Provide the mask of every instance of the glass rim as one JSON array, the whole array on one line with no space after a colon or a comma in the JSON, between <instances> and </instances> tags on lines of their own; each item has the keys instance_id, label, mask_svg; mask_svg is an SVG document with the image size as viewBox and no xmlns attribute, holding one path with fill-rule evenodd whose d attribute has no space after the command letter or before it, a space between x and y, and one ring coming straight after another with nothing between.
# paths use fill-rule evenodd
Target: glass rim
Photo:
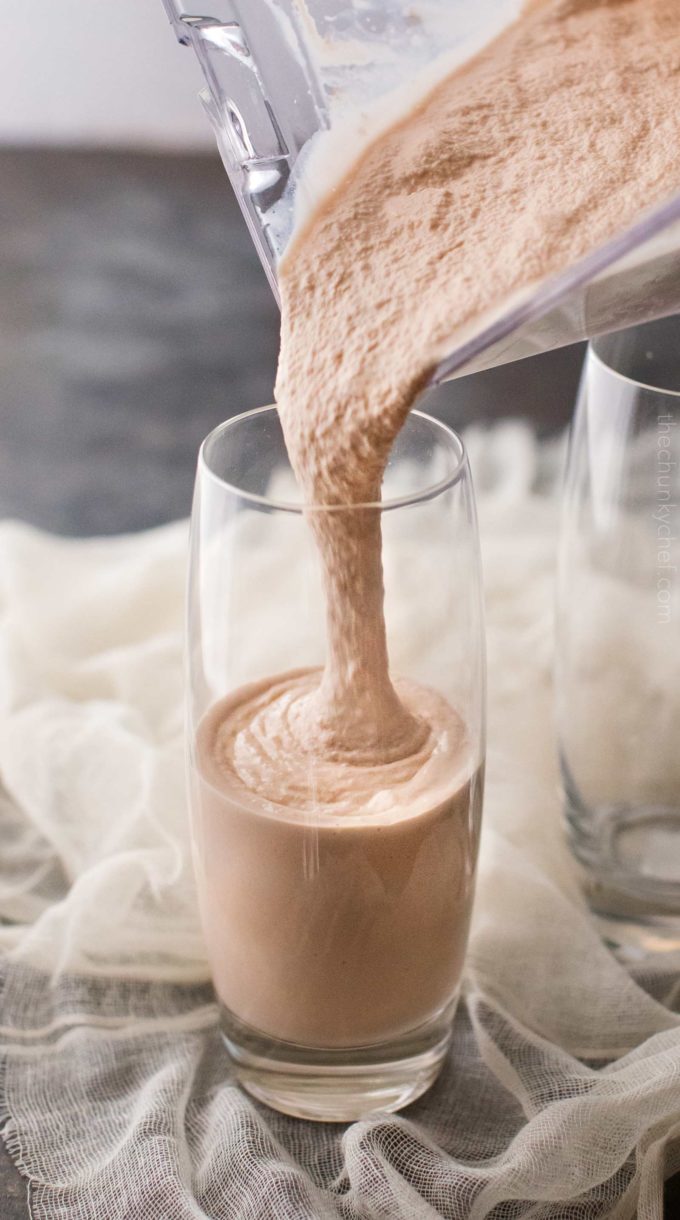
<instances>
[{"instance_id":1,"label":"glass rim","mask_svg":"<svg viewBox=\"0 0 680 1220\"><path fill-rule=\"evenodd\" d=\"M415 492L402 496L379 501L347 504L314 504L292 503L245 490L220 475L211 467L207 458L207 447L231 427L244 420L274 411L278 414L277 404L269 404L237 414L217 425L204 439L199 449L198 460L199 473L208 476L225 489L241 499L259 506L299 515L311 512L325 513L373 510L383 512L431 501L448 490L458 482L467 467L467 451L461 436L448 425L425 412L413 409L409 414L425 421L454 442L458 450L458 455L453 468L444 478Z\"/></svg>"},{"instance_id":2,"label":"glass rim","mask_svg":"<svg viewBox=\"0 0 680 1220\"><path fill-rule=\"evenodd\" d=\"M680 398L680 391L644 382L621 372L598 350L598 345L612 336L608 334L593 338L589 343L589 355L608 373L622 382L635 388L659 395ZM662 321L666 319L658 319Z\"/></svg>"}]
</instances>

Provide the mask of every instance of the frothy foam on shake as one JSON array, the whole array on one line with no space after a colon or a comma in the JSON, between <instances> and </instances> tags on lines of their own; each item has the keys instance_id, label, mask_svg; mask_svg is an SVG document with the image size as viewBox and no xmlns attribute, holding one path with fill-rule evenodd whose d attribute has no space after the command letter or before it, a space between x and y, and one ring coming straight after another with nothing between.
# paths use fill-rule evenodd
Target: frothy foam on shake
<instances>
[{"instance_id":1,"label":"frothy foam on shake","mask_svg":"<svg viewBox=\"0 0 680 1220\"><path fill-rule=\"evenodd\" d=\"M342 824L351 818L389 820L430 807L438 794L442 800L469 777L472 752L463 721L440 694L403 679L395 681L395 694L401 705L426 730L420 747L399 758L370 765L362 761L350 763L343 752L319 751L316 742L308 736L303 723L309 702L319 694L319 671L299 670L257 683L241 691L239 699L231 701L228 716L213 720L208 751L212 760L217 786L237 783L270 814L284 805L303 821L311 814L329 824L338 818Z\"/></svg>"}]
</instances>

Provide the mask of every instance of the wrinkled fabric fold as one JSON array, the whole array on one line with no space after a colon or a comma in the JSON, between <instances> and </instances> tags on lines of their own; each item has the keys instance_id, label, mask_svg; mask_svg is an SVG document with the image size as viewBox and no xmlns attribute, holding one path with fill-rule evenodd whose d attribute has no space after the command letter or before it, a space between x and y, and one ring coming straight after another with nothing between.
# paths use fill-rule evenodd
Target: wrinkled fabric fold
<instances>
[{"instance_id":1,"label":"wrinkled fabric fold","mask_svg":"<svg viewBox=\"0 0 680 1220\"><path fill-rule=\"evenodd\" d=\"M666 955L629 973L602 944L584 907L562 836L552 722L553 584L558 513L553 486L559 451L537 447L527 428L509 425L466 437L478 488L488 617L490 751L478 893L461 1007L443 1074L430 1092L399 1116L376 1114L348 1126L321 1126L284 1118L253 1102L235 1086L221 1042L193 888L183 767L182 625L187 534L184 522L126 539L75 541L52 538L17 523L0 524L0 890L2 1122L6 1146L28 1182L33 1220L103 1216L110 1220L261 1218L503 1220L581 1220L606 1217L662 1220L662 1178L680 1167L680 1001L676 962ZM268 586L293 565L296 557L282 552L268 559ZM250 611L266 623L277 611L264 596Z\"/></svg>"}]
</instances>

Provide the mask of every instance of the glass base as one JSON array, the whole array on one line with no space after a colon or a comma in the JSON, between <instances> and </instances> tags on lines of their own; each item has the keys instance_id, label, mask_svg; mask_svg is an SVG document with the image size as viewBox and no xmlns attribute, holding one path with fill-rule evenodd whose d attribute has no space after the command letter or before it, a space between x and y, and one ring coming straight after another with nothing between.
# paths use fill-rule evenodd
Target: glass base
<instances>
[{"instance_id":1,"label":"glass base","mask_svg":"<svg viewBox=\"0 0 680 1220\"><path fill-rule=\"evenodd\" d=\"M643 920L620 917L598 910L586 891L591 910L603 939L621 962L632 966L651 955L680 953L680 915L676 918L660 918Z\"/></svg>"},{"instance_id":2,"label":"glass base","mask_svg":"<svg viewBox=\"0 0 680 1220\"><path fill-rule=\"evenodd\" d=\"M277 1111L308 1120L328 1122L348 1122L357 1120L376 1110L392 1112L402 1109L424 1093L434 1082L441 1069L450 1042L452 1021L458 998L431 1021L408 1034L387 1043L363 1047L326 1050L305 1047L273 1039L247 1026L222 1006L221 1011L222 1036L238 1081L249 1094Z\"/></svg>"},{"instance_id":3,"label":"glass base","mask_svg":"<svg viewBox=\"0 0 680 1220\"><path fill-rule=\"evenodd\" d=\"M582 887L590 908L603 938L621 960L631 964L651 954L680 952L680 893L676 905L662 906L650 896L646 900L636 891L622 889L620 879L596 878L588 870L582 869Z\"/></svg>"},{"instance_id":4,"label":"glass base","mask_svg":"<svg viewBox=\"0 0 680 1220\"><path fill-rule=\"evenodd\" d=\"M603 937L622 959L632 962L652 953L668 953L680 950L680 809L655 806L642 809L616 807L599 811L570 810L567 815L570 843L581 868L583 890Z\"/></svg>"}]
</instances>

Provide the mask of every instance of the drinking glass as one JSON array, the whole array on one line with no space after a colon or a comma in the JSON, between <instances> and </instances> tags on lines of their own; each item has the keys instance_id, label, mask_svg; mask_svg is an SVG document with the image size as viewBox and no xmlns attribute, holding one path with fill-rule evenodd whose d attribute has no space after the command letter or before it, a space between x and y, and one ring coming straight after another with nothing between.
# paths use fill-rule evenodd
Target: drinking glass
<instances>
[{"instance_id":1,"label":"drinking glass","mask_svg":"<svg viewBox=\"0 0 680 1220\"><path fill-rule=\"evenodd\" d=\"M420 412L412 412L390 456L380 503L348 508L303 506L289 463L277 411L267 406L227 421L210 434L200 450L192 523L188 631L188 730L193 849L201 916L221 1014L223 1036L238 1080L253 1095L283 1112L318 1120L352 1120L375 1108L397 1110L428 1089L443 1062L458 995L474 888L483 785L485 685L480 563L473 491L463 442L445 426ZM337 817L306 799L297 808L234 782L215 761L219 727L244 698L281 674L320 671L324 663L324 600L312 528L313 515L339 511L360 515L382 528L386 624L391 674L429 688L460 727L460 752L449 762L446 743L439 746L435 789L399 804L388 769L370 808L347 808ZM311 794L322 756L291 742Z\"/></svg>"},{"instance_id":2,"label":"drinking glass","mask_svg":"<svg viewBox=\"0 0 680 1220\"><path fill-rule=\"evenodd\" d=\"M570 444L561 542L558 606L557 688L558 725L567 827L572 849L581 866L586 894L608 940L633 954L680 948L680 437L680 318L674 317L595 340L587 354Z\"/></svg>"}]
</instances>

